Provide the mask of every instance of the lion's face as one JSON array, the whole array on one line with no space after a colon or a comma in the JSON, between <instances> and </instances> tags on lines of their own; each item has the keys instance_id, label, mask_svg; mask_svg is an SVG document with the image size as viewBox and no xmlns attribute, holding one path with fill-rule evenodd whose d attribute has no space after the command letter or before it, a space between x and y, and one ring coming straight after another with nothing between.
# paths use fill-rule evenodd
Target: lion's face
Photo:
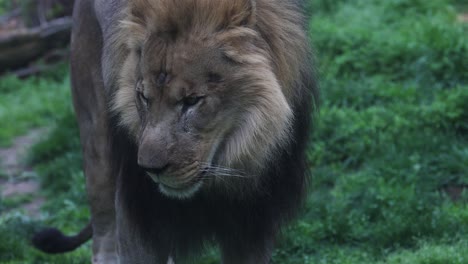
<instances>
[{"instance_id":1,"label":"lion's face","mask_svg":"<svg viewBox=\"0 0 468 264\"><path fill-rule=\"evenodd\" d=\"M136 34L128 46L130 51L121 74L120 86L115 96L113 108L120 115L122 124L130 130L138 147L138 163L159 186L161 192L171 197L186 198L191 196L204 186L232 186L232 182L255 180L269 157L279 145L284 144L288 135L292 113L286 98L275 75L268 50L268 46L254 29L253 9L246 13L244 8L228 12L215 11L219 14L229 14L232 18L197 16L197 8L204 8L201 3L212 3L217 1L193 1L193 17L188 18L190 27L177 20L161 21L161 17L168 16L166 20L179 15L173 11L171 15L161 12L166 11L170 2L160 1L165 3L164 8L154 4L152 12L160 12L154 22L143 14L127 23L128 34ZM215 6L221 9L226 0ZM234 8L227 4L225 8Z\"/></svg>"},{"instance_id":2,"label":"lion's face","mask_svg":"<svg viewBox=\"0 0 468 264\"><path fill-rule=\"evenodd\" d=\"M151 177L160 184L160 188L163 193L188 196L201 186L204 177L209 177L215 165L220 163L219 147L224 144L223 140L242 118L244 109L235 98L232 90L235 81L232 73L239 71L238 66L223 55L220 49L206 43L197 43L193 41L179 43L175 43L165 52L164 43L157 40L147 42L142 51L139 76L135 85L135 103L139 113L138 144L138 162L140 166L146 169Z\"/></svg>"}]
</instances>

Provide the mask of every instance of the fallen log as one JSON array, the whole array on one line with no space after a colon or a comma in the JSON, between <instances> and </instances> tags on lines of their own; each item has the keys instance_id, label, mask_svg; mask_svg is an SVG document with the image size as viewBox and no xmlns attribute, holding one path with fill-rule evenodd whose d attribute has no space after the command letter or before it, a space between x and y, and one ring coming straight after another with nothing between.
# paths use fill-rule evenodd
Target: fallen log
<instances>
[{"instance_id":1,"label":"fallen log","mask_svg":"<svg viewBox=\"0 0 468 264\"><path fill-rule=\"evenodd\" d=\"M14 30L0 35L0 72L3 72L25 66L30 62L42 56L49 50L66 46L68 44L70 36L72 24L72 19L69 17L64 17L50 21L46 24L32 28Z\"/></svg>"},{"instance_id":2,"label":"fallen log","mask_svg":"<svg viewBox=\"0 0 468 264\"><path fill-rule=\"evenodd\" d=\"M43 56L41 56L39 63L35 63L25 67L10 71L7 73L15 76L20 79L22 79L41 74L55 68L59 63L64 61L68 58L69 54L68 48L61 50L53 50L47 53Z\"/></svg>"}]
</instances>

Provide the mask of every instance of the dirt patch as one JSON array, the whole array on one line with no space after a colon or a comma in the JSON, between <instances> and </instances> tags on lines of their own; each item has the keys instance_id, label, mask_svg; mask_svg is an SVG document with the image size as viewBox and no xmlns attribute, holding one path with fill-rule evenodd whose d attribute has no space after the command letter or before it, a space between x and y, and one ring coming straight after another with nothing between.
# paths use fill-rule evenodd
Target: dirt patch
<instances>
[{"instance_id":1,"label":"dirt patch","mask_svg":"<svg viewBox=\"0 0 468 264\"><path fill-rule=\"evenodd\" d=\"M32 172L32 169L24 165L23 161L27 153L31 146L38 142L39 140L47 131L46 129L34 129L27 134L23 136L17 137L14 141L11 147L7 148L0 148L0 167L7 176L11 177L18 177L22 174L26 172Z\"/></svg>"},{"instance_id":2,"label":"dirt patch","mask_svg":"<svg viewBox=\"0 0 468 264\"><path fill-rule=\"evenodd\" d=\"M461 13L463 14L459 14L458 17L458 21L464 23L468 23L468 13Z\"/></svg>"},{"instance_id":3,"label":"dirt patch","mask_svg":"<svg viewBox=\"0 0 468 264\"><path fill-rule=\"evenodd\" d=\"M28 212L32 216L36 216L39 214L39 210L44 201L44 199L37 194L41 186L35 178L35 173L31 167L25 166L24 159L29 149L36 143L49 131L46 129L35 129L26 134L15 139L11 147L0 149L0 168L5 175L4 179L0 179L1 189L1 199L10 198L21 195L32 195L33 197L31 202L21 205L21 208Z\"/></svg>"},{"instance_id":4,"label":"dirt patch","mask_svg":"<svg viewBox=\"0 0 468 264\"><path fill-rule=\"evenodd\" d=\"M15 182L6 182L2 187L2 197L7 198L13 196L17 194L33 194L38 191L40 186L38 182L33 180L29 180L31 181Z\"/></svg>"}]
</instances>

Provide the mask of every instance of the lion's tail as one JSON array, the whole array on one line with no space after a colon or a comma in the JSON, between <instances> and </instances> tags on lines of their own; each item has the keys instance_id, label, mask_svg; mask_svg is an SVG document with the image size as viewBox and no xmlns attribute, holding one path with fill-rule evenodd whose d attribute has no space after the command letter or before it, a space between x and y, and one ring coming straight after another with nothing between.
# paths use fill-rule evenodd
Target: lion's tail
<instances>
[{"instance_id":1,"label":"lion's tail","mask_svg":"<svg viewBox=\"0 0 468 264\"><path fill-rule=\"evenodd\" d=\"M77 235L71 236L66 236L60 231L54 228L50 228L43 230L33 236L32 242L33 246L42 251L46 253L55 254L68 252L74 250L83 244L87 241L92 238L92 227L90 221L87 226L80 231Z\"/></svg>"}]
</instances>

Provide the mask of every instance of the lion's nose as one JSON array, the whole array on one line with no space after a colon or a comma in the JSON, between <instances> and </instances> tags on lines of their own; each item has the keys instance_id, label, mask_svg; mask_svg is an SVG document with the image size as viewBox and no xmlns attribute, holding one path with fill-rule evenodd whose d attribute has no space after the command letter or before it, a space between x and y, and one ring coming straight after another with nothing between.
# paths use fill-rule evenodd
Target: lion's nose
<instances>
[{"instance_id":1,"label":"lion's nose","mask_svg":"<svg viewBox=\"0 0 468 264\"><path fill-rule=\"evenodd\" d=\"M161 167L145 167L140 165L140 167L146 171L147 172L152 174L159 175L163 174L164 172L168 170L169 166L169 164L167 164Z\"/></svg>"},{"instance_id":2,"label":"lion's nose","mask_svg":"<svg viewBox=\"0 0 468 264\"><path fill-rule=\"evenodd\" d=\"M147 126L143 132L139 143L138 152L138 165L144 169L148 172L153 173L157 175L165 173L170 166L169 147L169 142L171 142L171 137L167 129L163 129L168 126L164 122L155 126Z\"/></svg>"},{"instance_id":3,"label":"lion's nose","mask_svg":"<svg viewBox=\"0 0 468 264\"><path fill-rule=\"evenodd\" d=\"M169 162L167 158L167 155L165 155L165 152L159 152L157 156L149 152L148 154L149 150L145 150L145 148L141 148L139 151L138 161L138 165L143 169L148 172L154 174L159 175L165 172L166 172L169 167Z\"/></svg>"},{"instance_id":4,"label":"lion's nose","mask_svg":"<svg viewBox=\"0 0 468 264\"><path fill-rule=\"evenodd\" d=\"M168 170L169 165L169 161L165 152L159 152L157 156L151 153L147 153L150 151L143 149L145 148L141 148L139 151L138 161L138 165L143 169L148 172L153 173L157 175L159 175L163 173Z\"/></svg>"}]
</instances>

